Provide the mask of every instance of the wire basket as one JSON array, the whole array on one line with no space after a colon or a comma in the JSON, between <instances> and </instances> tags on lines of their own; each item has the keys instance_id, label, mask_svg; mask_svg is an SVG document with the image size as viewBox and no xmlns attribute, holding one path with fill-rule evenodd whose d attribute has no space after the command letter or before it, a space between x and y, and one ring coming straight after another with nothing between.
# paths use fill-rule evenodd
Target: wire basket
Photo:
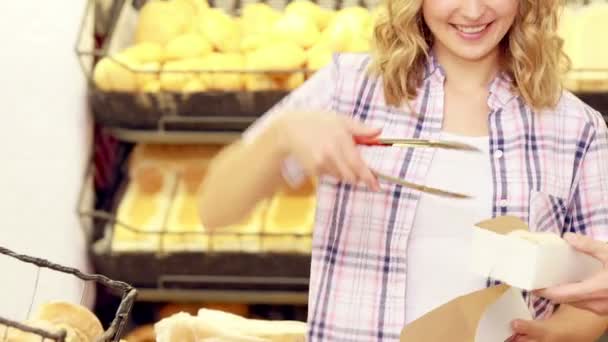
<instances>
[{"instance_id":1,"label":"wire basket","mask_svg":"<svg viewBox=\"0 0 608 342\"><path fill-rule=\"evenodd\" d=\"M84 281L96 283L105 287L120 295L122 299L113 320L107 330L98 338L97 342L118 342L127 322L137 294L136 290L128 284L110 279L106 276L94 274L87 274L83 273L77 269L68 267L53 263L47 260L20 254L0 246L0 255L7 256L21 262L37 266L39 271L42 269L47 269L62 273L71 275ZM39 336L41 341L49 341L64 342L66 338L66 331L62 330L58 332L51 332L14 321L0 317L0 325L23 332ZM8 329L2 334L0 334L0 341L4 341L7 339Z\"/></svg>"},{"instance_id":2,"label":"wire basket","mask_svg":"<svg viewBox=\"0 0 608 342\"><path fill-rule=\"evenodd\" d=\"M218 232L168 230L168 211L164 212L163 224L157 231L146 231L121 221L117 216L117 211L128 185L127 170L120 168L117 172L117 183L110 200L97 208L82 203L87 201L86 186L81 190L78 213L85 231L89 232L91 257L95 271L126 282L138 288L205 288L250 290L251 289L307 289L311 258L310 251L303 248L302 240L312 241L312 233L267 233L262 229L256 233L236 232ZM167 248L162 242L164 237L184 236L196 240L202 238L209 242L213 238L226 235L239 239L239 243L229 249L218 250L209 244L202 244L195 248L191 245L185 249ZM128 250L114 248L113 235L117 227L147 237L155 237L159 242L155 248L135 248ZM261 248L261 240L266 237L284 238L294 244L278 250ZM253 239L260 241L260 249L254 251L245 247ZM87 178L91 179L93 175L93 168L89 167ZM171 193L174 198L177 191L173 189Z\"/></svg>"},{"instance_id":3,"label":"wire basket","mask_svg":"<svg viewBox=\"0 0 608 342\"><path fill-rule=\"evenodd\" d=\"M80 214L86 217L94 218L106 233L106 237L95 242L92 249L92 260L96 269L101 272L143 288L205 289L230 290L307 290L311 257L309 253L292 249L283 251L252 251L245 248L252 238L261 240L266 237L287 238L297 245L297 239L310 238L312 234L282 233L284 234L223 232L159 231L144 231L119 221L114 213L97 210ZM162 241L166 236L183 236L194 240L198 237L204 237L206 241L228 235L239 240L239 247L233 247L229 250L216 250L211 244L194 248L190 246L184 249L166 248ZM114 250L112 236L116 226L141 235L157 237L159 242L156 248L147 248L127 250Z\"/></svg>"},{"instance_id":4,"label":"wire basket","mask_svg":"<svg viewBox=\"0 0 608 342\"><path fill-rule=\"evenodd\" d=\"M98 49L82 42L87 41L87 27L91 27L86 18L95 17L94 0L89 0L87 11L78 39L76 53L89 83L89 97L95 119L106 127L165 131L170 130L208 130L241 131L250 125L258 117L269 110L291 91L287 89L249 90L222 91L214 90L186 93L161 90L154 92L133 91L129 92L105 91L96 86L93 80L93 66L98 59L107 58L135 75L155 74L160 78L160 71L152 71L130 66L114 58L114 53L129 45L133 17L146 1L128 0L115 0L112 7L111 16L108 20L107 39L102 47ZM291 75L302 74L302 81L313 75L313 71L305 69L273 70L222 70L195 69L184 71L162 70L162 73L175 74L184 73L200 75L211 75L219 73L230 75L252 76L261 74L268 75ZM221 8L232 14L238 14L242 6L248 3L264 2L277 9L283 9L291 0L216 0L209 2L212 7ZM337 9L353 5L371 8L377 4L378 0L313 0L322 7Z\"/></svg>"}]
</instances>

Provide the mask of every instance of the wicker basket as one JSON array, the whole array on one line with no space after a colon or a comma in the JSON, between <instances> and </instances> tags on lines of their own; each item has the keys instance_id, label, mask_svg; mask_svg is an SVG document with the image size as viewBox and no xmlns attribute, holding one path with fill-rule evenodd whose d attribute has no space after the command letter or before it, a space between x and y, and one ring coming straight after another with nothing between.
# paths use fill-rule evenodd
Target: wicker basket
<instances>
[{"instance_id":1,"label":"wicker basket","mask_svg":"<svg viewBox=\"0 0 608 342\"><path fill-rule=\"evenodd\" d=\"M71 275L84 281L92 281L109 289L115 293L120 294L122 299L114 318L109 327L96 342L107 342L111 341L116 342L120 340L121 334L129 317L137 292L129 285L123 282L115 281L101 275L95 275L85 274L76 269L52 263L47 260L19 254L0 246L0 255L4 255L24 263L34 265L40 268L53 270L53 271ZM49 340L59 342L64 342L66 338L66 332L63 330L59 332L51 332L14 321L0 317L0 324L9 328L40 336L40 341L45 341ZM4 341L6 336L0 336L0 341Z\"/></svg>"}]
</instances>

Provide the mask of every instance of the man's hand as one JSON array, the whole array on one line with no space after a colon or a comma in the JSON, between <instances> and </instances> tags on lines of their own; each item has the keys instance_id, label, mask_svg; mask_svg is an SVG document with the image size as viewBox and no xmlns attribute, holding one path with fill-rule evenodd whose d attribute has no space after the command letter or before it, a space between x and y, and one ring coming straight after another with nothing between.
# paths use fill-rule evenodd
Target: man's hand
<instances>
[{"instance_id":1,"label":"man's hand","mask_svg":"<svg viewBox=\"0 0 608 342\"><path fill-rule=\"evenodd\" d=\"M602 271L590 278L581 282L554 287L534 292L537 295L549 299L556 303L564 304L568 304L578 308L590 311L599 315L608 315L608 244L594 240L586 236L570 234L566 234L565 239L577 250L592 256L596 258L602 262L604 267Z\"/></svg>"}]
</instances>

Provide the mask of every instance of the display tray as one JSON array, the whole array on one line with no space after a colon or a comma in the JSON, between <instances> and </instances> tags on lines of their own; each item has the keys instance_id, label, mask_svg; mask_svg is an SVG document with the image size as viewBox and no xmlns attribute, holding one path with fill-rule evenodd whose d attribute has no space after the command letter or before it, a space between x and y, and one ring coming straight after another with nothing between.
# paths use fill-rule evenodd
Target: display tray
<instances>
[{"instance_id":1,"label":"display tray","mask_svg":"<svg viewBox=\"0 0 608 342\"><path fill-rule=\"evenodd\" d=\"M186 94L164 92L154 93L133 93L108 92L92 87L89 91L89 98L95 120L100 124L107 127L147 130L243 130L259 117L289 93L282 91L236 92L205 92Z\"/></svg>"},{"instance_id":2,"label":"display tray","mask_svg":"<svg viewBox=\"0 0 608 342\"><path fill-rule=\"evenodd\" d=\"M93 252L92 261L96 271L116 279L128 282L138 288L191 289L222 290L293 291L307 291L310 271L310 255L301 254L224 252L220 253L190 252L174 253L165 255L144 252L138 253L101 253Z\"/></svg>"},{"instance_id":3,"label":"display tray","mask_svg":"<svg viewBox=\"0 0 608 342\"><path fill-rule=\"evenodd\" d=\"M139 250L135 249L124 251L113 248L113 237L115 226L120 224L116 218L119 206L126 192L128 181L124 170L120 170L118 185L113 195L104 206L92 211L80 211L80 216L89 218L92 223L95 240L90 247L90 257L95 271L111 278L126 282L140 289L190 289L234 291L242 290L253 291L277 291L304 292L308 291L311 257L310 252L294 251L234 250L218 251L210 247L193 250L164 249L162 242L152 249ZM209 233L198 233L188 232L186 236L214 236ZM285 234L278 237L303 238L297 234ZM250 234L226 232L227 235L239 235L244 238ZM147 233L157 235L161 238L172 233ZM265 233L255 233L255 237L261 239ZM132 229L123 224L125 228Z\"/></svg>"},{"instance_id":4,"label":"display tray","mask_svg":"<svg viewBox=\"0 0 608 342\"><path fill-rule=\"evenodd\" d=\"M89 93L93 114L96 121L103 126L110 128L165 132L194 131L243 131L249 126L260 116L266 112L289 93L285 91L236 92L194 93L190 94L168 93L140 93L136 94L115 92L107 92L94 88ZM608 116L608 93L602 92L576 92L577 96L592 107L603 114Z\"/></svg>"}]
</instances>

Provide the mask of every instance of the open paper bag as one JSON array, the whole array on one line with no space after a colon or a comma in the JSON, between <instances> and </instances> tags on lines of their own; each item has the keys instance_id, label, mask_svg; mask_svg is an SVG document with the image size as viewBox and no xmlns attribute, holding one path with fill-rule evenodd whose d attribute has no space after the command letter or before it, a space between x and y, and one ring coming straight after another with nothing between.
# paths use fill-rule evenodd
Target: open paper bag
<instances>
[{"instance_id":1,"label":"open paper bag","mask_svg":"<svg viewBox=\"0 0 608 342\"><path fill-rule=\"evenodd\" d=\"M508 285L500 285L459 297L441 306L405 327L402 332L400 342L442 342L446 341L463 342L503 342L513 335L509 324L516 319L531 320L532 316L523 298L521 289L532 290L582 280L594 274L601 269L601 263L587 255L577 252L564 241L554 237L545 243L541 241L530 241L508 234L517 230L528 230L528 226L518 218L504 216L482 222L474 227L472 246L472 272L499 280Z\"/></svg>"},{"instance_id":2,"label":"open paper bag","mask_svg":"<svg viewBox=\"0 0 608 342\"><path fill-rule=\"evenodd\" d=\"M601 262L590 256L577 251L556 234L539 234L538 241L531 241L509 234L515 231L528 231L528 226L518 218L505 216L479 223L474 228L472 240L472 270L475 274L498 280L513 287L530 291L583 280L596 274L602 267Z\"/></svg>"},{"instance_id":3,"label":"open paper bag","mask_svg":"<svg viewBox=\"0 0 608 342\"><path fill-rule=\"evenodd\" d=\"M400 338L401 342L414 342L418 341L431 342L442 342L446 341L463 342L503 342L513 335L509 323L514 319L530 320L532 317L519 290L504 285L500 285L463 296L445 304L408 325L403 330Z\"/></svg>"}]
</instances>

